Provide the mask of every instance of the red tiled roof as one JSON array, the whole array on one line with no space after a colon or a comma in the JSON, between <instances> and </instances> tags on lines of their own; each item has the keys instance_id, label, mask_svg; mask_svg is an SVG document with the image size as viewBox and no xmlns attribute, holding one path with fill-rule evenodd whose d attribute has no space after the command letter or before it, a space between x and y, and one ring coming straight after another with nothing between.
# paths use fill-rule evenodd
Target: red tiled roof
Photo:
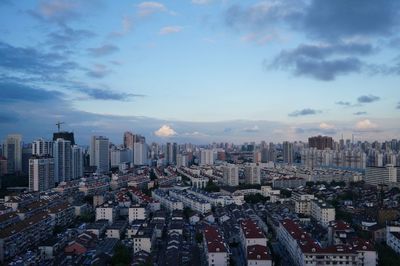
<instances>
[{"instance_id":1,"label":"red tiled roof","mask_svg":"<svg viewBox=\"0 0 400 266\"><path fill-rule=\"evenodd\" d=\"M207 248L209 253L220 253L227 252L227 251L224 240L218 230L214 227L207 225L204 230L205 242L206 240Z\"/></svg>"},{"instance_id":2,"label":"red tiled roof","mask_svg":"<svg viewBox=\"0 0 400 266\"><path fill-rule=\"evenodd\" d=\"M241 226L242 229L247 240L248 239L261 238L265 238L265 237L262 231L255 222L250 219L245 219L247 220L242 221Z\"/></svg>"},{"instance_id":3,"label":"red tiled roof","mask_svg":"<svg viewBox=\"0 0 400 266\"><path fill-rule=\"evenodd\" d=\"M267 247L260 245L252 245L247 248L247 259L250 260L273 260L268 252L268 251Z\"/></svg>"}]
</instances>

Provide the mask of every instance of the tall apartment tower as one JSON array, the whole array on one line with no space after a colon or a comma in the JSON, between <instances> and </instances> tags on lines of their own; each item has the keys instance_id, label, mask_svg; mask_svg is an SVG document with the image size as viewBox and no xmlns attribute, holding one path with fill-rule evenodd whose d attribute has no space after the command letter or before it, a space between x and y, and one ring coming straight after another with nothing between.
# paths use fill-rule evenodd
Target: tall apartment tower
<instances>
[{"instance_id":1,"label":"tall apartment tower","mask_svg":"<svg viewBox=\"0 0 400 266\"><path fill-rule=\"evenodd\" d=\"M43 156L47 155L52 156L53 156L53 143L55 142L46 140L42 139L35 140L32 144L32 155Z\"/></svg>"},{"instance_id":2,"label":"tall apartment tower","mask_svg":"<svg viewBox=\"0 0 400 266\"><path fill-rule=\"evenodd\" d=\"M148 154L147 144L145 143L138 142L134 144L134 165L147 165L148 163L147 153Z\"/></svg>"},{"instance_id":3,"label":"tall apartment tower","mask_svg":"<svg viewBox=\"0 0 400 266\"><path fill-rule=\"evenodd\" d=\"M65 140L60 138L54 142L53 149L54 164L55 170L54 169L55 175L55 182L59 182L70 181L72 178L72 154L71 143L69 140Z\"/></svg>"},{"instance_id":4,"label":"tall apartment tower","mask_svg":"<svg viewBox=\"0 0 400 266\"><path fill-rule=\"evenodd\" d=\"M104 173L109 171L109 139L103 136L92 136L90 146L90 165L92 166L96 166L97 168L97 172L100 173Z\"/></svg>"},{"instance_id":5,"label":"tall apartment tower","mask_svg":"<svg viewBox=\"0 0 400 266\"><path fill-rule=\"evenodd\" d=\"M71 147L72 151L72 179L77 179L83 177L84 170L83 172L84 165L83 150L81 147L80 147L76 145L75 145Z\"/></svg>"},{"instance_id":6,"label":"tall apartment tower","mask_svg":"<svg viewBox=\"0 0 400 266\"><path fill-rule=\"evenodd\" d=\"M214 163L214 154L213 150L208 149L204 149L200 151L200 165L213 165Z\"/></svg>"},{"instance_id":7,"label":"tall apartment tower","mask_svg":"<svg viewBox=\"0 0 400 266\"><path fill-rule=\"evenodd\" d=\"M54 188L55 183L54 180L54 158L48 156L43 156L33 155L29 160L29 191L45 191L49 189Z\"/></svg>"},{"instance_id":8,"label":"tall apartment tower","mask_svg":"<svg viewBox=\"0 0 400 266\"><path fill-rule=\"evenodd\" d=\"M333 141L332 137L324 136L317 136L313 137L310 137L308 140L310 149L311 148L316 148L319 150L323 150L329 148L329 149L333 149Z\"/></svg>"},{"instance_id":9,"label":"tall apartment tower","mask_svg":"<svg viewBox=\"0 0 400 266\"><path fill-rule=\"evenodd\" d=\"M260 167L255 163L248 163L250 164L246 164L244 170L245 180L246 184L261 184L261 180Z\"/></svg>"},{"instance_id":10,"label":"tall apartment tower","mask_svg":"<svg viewBox=\"0 0 400 266\"><path fill-rule=\"evenodd\" d=\"M291 143L286 141L284 142L283 143L283 162L289 164L293 164L294 153L293 150L293 143Z\"/></svg>"},{"instance_id":11,"label":"tall apartment tower","mask_svg":"<svg viewBox=\"0 0 400 266\"><path fill-rule=\"evenodd\" d=\"M238 186L239 184L239 170L237 166L233 164L227 164L222 167L223 176L223 180L226 185L231 186Z\"/></svg>"},{"instance_id":12,"label":"tall apartment tower","mask_svg":"<svg viewBox=\"0 0 400 266\"><path fill-rule=\"evenodd\" d=\"M7 170L8 174L12 174L21 172L22 170L22 150L21 146L22 136L18 134L10 134L12 135L8 135L4 143L4 147L3 154L7 159Z\"/></svg>"}]
</instances>

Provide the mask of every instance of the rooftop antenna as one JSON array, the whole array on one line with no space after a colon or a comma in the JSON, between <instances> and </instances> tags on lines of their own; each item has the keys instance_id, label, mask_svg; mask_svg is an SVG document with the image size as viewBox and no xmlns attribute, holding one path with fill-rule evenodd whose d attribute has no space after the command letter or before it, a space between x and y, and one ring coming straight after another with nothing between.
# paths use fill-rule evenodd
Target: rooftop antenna
<instances>
[{"instance_id":1,"label":"rooftop antenna","mask_svg":"<svg viewBox=\"0 0 400 266\"><path fill-rule=\"evenodd\" d=\"M59 120L56 124L57 128L58 128L58 132L60 132L61 125L64 124L65 124L65 122L61 122Z\"/></svg>"}]
</instances>

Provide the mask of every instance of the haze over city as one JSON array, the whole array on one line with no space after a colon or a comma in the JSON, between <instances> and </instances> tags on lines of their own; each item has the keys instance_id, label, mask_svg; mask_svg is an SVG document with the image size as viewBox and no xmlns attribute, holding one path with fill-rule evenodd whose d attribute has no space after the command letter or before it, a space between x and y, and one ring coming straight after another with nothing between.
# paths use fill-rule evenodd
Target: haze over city
<instances>
[{"instance_id":1,"label":"haze over city","mask_svg":"<svg viewBox=\"0 0 400 266\"><path fill-rule=\"evenodd\" d=\"M0 137L12 133L21 133L28 142L40 136L50 137L57 121L64 121L63 130L74 131L79 143L88 144L90 135L106 135L116 142L125 130L132 130L147 137L150 141L170 141L200 143L204 144L216 141L240 143L244 141L261 141L306 140L309 135L328 135L340 140L342 133L347 139L354 135L356 140L383 140L395 138L400 132L400 92L398 88L400 70L399 1L381 1L233 1L226 0L156 1L14 1L2 0L0 4L1 23L0 28Z\"/></svg>"}]
</instances>

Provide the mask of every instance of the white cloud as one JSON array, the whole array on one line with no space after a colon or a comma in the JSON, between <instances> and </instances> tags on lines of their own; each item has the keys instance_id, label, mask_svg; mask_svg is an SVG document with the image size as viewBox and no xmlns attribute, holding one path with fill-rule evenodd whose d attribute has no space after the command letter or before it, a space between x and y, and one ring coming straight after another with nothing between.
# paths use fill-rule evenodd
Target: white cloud
<instances>
[{"instance_id":1,"label":"white cloud","mask_svg":"<svg viewBox=\"0 0 400 266\"><path fill-rule=\"evenodd\" d=\"M171 137L177 134L169 125L164 125L159 128L159 129L154 132L155 135L159 137Z\"/></svg>"},{"instance_id":2,"label":"white cloud","mask_svg":"<svg viewBox=\"0 0 400 266\"><path fill-rule=\"evenodd\" d=\"M192 1L193 4L202 5L208 4L213 1L211 0L192 0Z\"/></svg>"},{"instance_id":3,"label":"white cloud","mask_svg":"<svg viewBox=\"0 0 400 266\"><path fill-rule=\"evenodd\" d=\"M326 123L322 122L324 123L322 123L318 126L322 129L331 129L335 128L335 125Z\"/></svg>"},{"instance_id":4,"label":"white cloud","mask_svg":"<svg viewBox=\"0 0 400 266\"><path fill-rule=\"evenodd\" d=\"M159 32L160 35L166 35L170 34L177 33L181 32L183 28L180 26L168 26L161 28Z\"/></svg>"},{"instance_id":5,"label":"white cloud","mask_svg":"<svg viewBox=\"0 0 400 266\"><path fill-rule=\"evenodd\" d=\"M372 122L368 119L364 119L366 120L362 120L356 123L356 128L359 129L372 129L377 128L377 124L376 124Z\"/></svg>"},{"instance_id":6,"label":"white cloud","mask_svg":"<svg viewBox=\"0 0 400 266\"><path fill-rule=\"evenodd\" d=\"M158 2L154 2L150 1L148 2L143 2L137 5L138 11L138 15L141 17L145 17L153 14L155 13L168 11L164 4Z\"/></svg>"}]
</instances>

